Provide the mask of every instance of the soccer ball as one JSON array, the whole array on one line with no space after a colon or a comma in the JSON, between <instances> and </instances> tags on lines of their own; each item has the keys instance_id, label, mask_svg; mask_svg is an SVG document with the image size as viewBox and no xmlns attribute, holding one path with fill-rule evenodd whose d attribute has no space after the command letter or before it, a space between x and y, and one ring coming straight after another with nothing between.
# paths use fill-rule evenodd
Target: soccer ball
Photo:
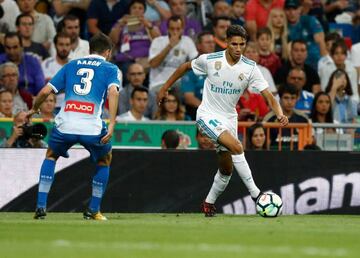
<instances>
[{"instance_id":1,"label":"soccer ball","mask_svg":"<svg viewBox=\"0 0 360 258\"><path fill-rule=\"evenodd\" d=\"M256 209L258 214L263 217L276 217L280 215L282 210L282 206L283 204L281 198L277 194L270 192L266 192L259 197L256 203Z\"/></svg>"}]
</instances>

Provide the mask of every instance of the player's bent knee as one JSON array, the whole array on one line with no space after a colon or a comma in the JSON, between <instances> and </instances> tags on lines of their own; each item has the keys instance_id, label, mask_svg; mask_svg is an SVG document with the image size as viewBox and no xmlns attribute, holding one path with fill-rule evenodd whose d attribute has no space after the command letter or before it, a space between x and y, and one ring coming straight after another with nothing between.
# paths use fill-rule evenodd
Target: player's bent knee
<instances>
[{"instance_id":1,"label":"player's bent knee","mask_svg":"<svg viewBox=\"0 0 360 258\"><path fill-rule=\"evenodd\" d=\"M232 166L231 168L224 168L226 169L222 168L219 168L220 173L224 175L228 176L232 175L233 170Z\"/></svg>"}]
</instances>

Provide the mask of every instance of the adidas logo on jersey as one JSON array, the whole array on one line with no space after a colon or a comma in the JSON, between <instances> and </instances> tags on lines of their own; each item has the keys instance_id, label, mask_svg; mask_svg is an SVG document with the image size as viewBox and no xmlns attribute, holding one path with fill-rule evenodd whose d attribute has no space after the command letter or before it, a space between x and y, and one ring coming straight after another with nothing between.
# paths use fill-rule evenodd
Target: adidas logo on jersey
<instances>
[{"instance_id":1,"label":"adidas logo on jersey","mask_svg":"<svg viewBox=\"0 0 360 258\"><path fill-rule=\"evenodd\" d=\"M65 107L64 111L67 112L77 112L89 114L93 114L94 112L94 104L92 103L87 102L71 101L67 101Z\"/></svg>"},{"instance_id":2,"label":"adidas logo on jersey","mask_svg":"<svg viewBox=\"0 0 360 258\"><path fill-rule=\"evenodd\" d=\"M218 77L220 77L219 73L217 72L216 71L213 75L213 76Z\"/></svg>"}]
</instances>

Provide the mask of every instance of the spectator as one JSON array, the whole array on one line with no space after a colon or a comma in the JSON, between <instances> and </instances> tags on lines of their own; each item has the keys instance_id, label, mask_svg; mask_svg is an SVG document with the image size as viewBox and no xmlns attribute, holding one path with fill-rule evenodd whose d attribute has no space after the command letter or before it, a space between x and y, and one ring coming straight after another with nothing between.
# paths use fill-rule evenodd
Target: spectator
<instances>
[{"instance_id":1,"label":"spectator","mask_svg":"<svg viewBox=\"0 0 360 258\"><path fill-rule=\"evenodd\" d=\"M346 62L347 54L347 47L343 40L338 41L334 42L331 48L330 53L331 60L324 64L319 71L320 79L321 77L321 87L324 91L327 85L328 85L329 79L332 73L337 69L342 69L346 72L351 83L352 89L352 94L353 92L352 98L354 101L359 102L358 81L358 76L357 71L351 62Z\"/></svg>"},{"instance_id":2,"label":"spectator","mask_svg":"<svg viewBox=\"0 0 360 258\"><path fill-rule=\"evenodd\" d=\"M180 99L173 91L169 91L167 96L159 107L157 112L155 115L154 119L158 120L175 121L181 120L185 120L185 110L183 106L181 104Z\"/></svg>"},{"instance_id":3,"label":"spectator","mask_svg":"<svg viewBox=\"0 0 360 258\"><path fill-rule=\"evenodd\" d=\"M16 19L16 29L18 33L21 38L22 45L24 49L25 52L33 54L35 56L41 61L49 56L49 54L47 50L42 44L32 41L32 37L34 30L34 18L29 14L20 14Z\"/></svg>"},{"instance_id":4,"label":"spectator","mask_svg":"<svg viewBox=\"0 0 360 258\"><path fill-rule=\"evenodd\" d=\"M180 65L187 60L190 60L194 58L198 55L195 45L189 36L182 36L184 24L182 19L178 16L172 16L168 22L168 36L161 36L154 39L151 44L149 54L149 61L151 69L150 72L150 90L157 92L175 70ZM178 87L180 82L177 83Z\"/></svg>"},{"instance_id":5,"label":"spectator","mask_svg":"<svg viewBox=\"0 0 360 258\"><path fill-rule=\"evenodd\" d=\"M181 91L183 95L186 108L186 114L192 119L190 120L195 120L196 116L196 111L201 102L202 98L204 84L205 78L204 76L197 76L191 69L182 77L181 82ZM215 43L213 35L209 32L204 31L198 34L196 47L200 55L214 52L215 48Z\"/></svg>"},{"instance_id":6,"label":"spectator","mask_svg":"<svg viewBox=\"0 0 360 258\"><path fill-rule=\"evenodd\" d=\"M80 38L80 20L77 16L69 14L65 16L61 22L61 31L69 35L71 40L71 50L69 54L69 59L71 60L85 57L85 56L89 55L89 42L86 40ZM54 44L52 44L51 52L51 56L55 57L56 55L56 50Z\"/></svg>"},{"instance_id":7,"label":"spectator","mask_svg":"<svg viewBox=\"0 0 360 258\"><path fill-rule=\"evenodd\" d=\"M266 144L266 137L265 130L262 124L260 123L256 123L254 124L248 128L247 140L246 149L251 150L265 150L267 149Z\"/></svg>"},{"instance_id":8,"label":"spectator","mask_svg":"<svg viewBox=\"0 0 360 258\"><path fill-rule=\"evenodd\" d=\"M296 40L291 43L290 57L289 61L283 64L283 66L279 69L274 77L276 85L280 85L280 84L284 83L291 68L298 67L302 68L305 72L307 80L305 85L303 89L315 94L316 93L321 90L320 83L320 79L318 73L310 66L304 63L308 55L307 51L307 47L306 43L302 40Z\"/></svg>"},{"instance_id":9,"label":"spectator","mask_svg":"<svg viewBox=\"0 0 360 258\"><path fill-rule=\"evenodd\" d=\"M19 70L19 88L28 90L32 95L36 95L45 84L44 76L38 59L29 54L25 53L24 52L21 42L21 38L15 32L10 32L5 35L4 43L5 49L5 53L0 55L0 63L4 63L10 61L14 63L18 66Z\"/></svg>"},{"instance_id":10,"label":"spectator","mask_svg":"<svg viewBox=\"0 0 360 258\"><path fill-rule=\"evenodd\" d=\"M326 2L325 0L324 12L325 10L326 17L329 22L335 22L335 18L336 16L341 14L344 12L350 12L350 14L353 10L353 6L351 4L352 1L350 0L327 0Z\"/></svg>"},{"instance_id":11,"label":"spectator","mask_svg":"<svg viewBox=\"0 0 360 258\"><path fill-rule=\"evenodd\" d=\"M214 18L213 24L213 28L215 44L215 52L225 50L227 46L226 39L226 32L229 27L230 27L231 23L231 21L229 17L225 16L221 16Z\"/></svg>"},{"instance_id":12,"label":"spectator","mask_svg":"<svg viewBox=\"0 0 360 258\"><path fill-rule=\"evenodd\" d=\"M238 102L236 106L236 109L238 113L238 120L241 121L261 121L265 115L269 112L269 108L266 103L266 102L263 97L259 94L255 93L251 93L247 88L242 95L240 97Z\"/></svg>"},{"instance_id":13,"label":"spectator","mask_svg":"<svg viewBox=\"0 0 360 258\"><path fill-rule=\"evenodd\" d=\"M256 62L259 69L266 81L268 82L270 90L274 95L277 93L277 89L274 82L273 78L269 70L265 67L259 64L258 63L260 58L259 57L259 51L258 44L254 42L248 42L245 49L244 56ZM249 88L249 92L256 93L260 94L253 88Z\"/></svg>"},{"instance_id":14,"label":"spectator","mask_svg":"<svg viewBox=\"0 0 360 258\"><path fill-rule=\"evenodd\" d=\"M79 18L80 24L80 33L82 38L87 38L88 35L86 35L87 31L86 24L87 16L87 12L91 0L78 0L74 1L52 0L51 3L53 8L52 8L55 14L54 13L53 19L56 27L63 21L64 17L69 15L74 16Z\"/></svg>"},{"instance_id":15,"label":"spectator","mask_svg":"<svg viewBox=\"0 0 360 258\"><path fill-rule=\"evenodd\" d=\"M326 20L324 8L324 2L326 1L318 0L303 0L302 2L301 0L302 13L303 15L307 15L315 17L321 24L325 32L327 32L329 28L327 18Z\"/></svg>"},{"instance_id":16,"label":"spectator","mask_svg":"<svg viewBox=\"0 0 360 258\"><path fill-rule=\"evenodd\" d=\"M321 25L317 19L311 16L305 15L301 15L301 8L299 0L285 0L285 11L287 18L288 22L289 38L290 41L301 40L305 40L309 54L307 57L306 63L310 65L313 69L317 69L317 64L321 56L323 56L327 54L324 38L324 34L323 29Z\"/></svg>"},{"instance_id":17,"label":"spectator","mask_svg":"<svg viewBox=\"0 0 360 258\"><path fill-rule=\"evenodd\" d=\"M146 19L153 23L154 23L158 26L160 25L161 21L165 21L171 17L171 12L169 6L166 1L162 0L146 0L146 10L144 15Z\"/></svg>"},{"instance_id":18,"label":"spectator","mask_svg":"<svg viewBox=\"0 0 360 258\"><path fill-rule=\"evenodd\" d=\"M215 18L220 16L224 16L229 17L231 16L232 10L231 6L230 6L228 1L224 0L218 0L214 2L214 8L213 17Z\"/></svg>"},{"instance_id":19,"label":"spectator","mask_svg":"<svg viewBox=\"0 0 360 258\"><path fill-rule=\"evenodd\" d=\"M288 36L287 19L285 13L283 9L275 8L270 11L267 27L271 30L274 49L274 52L280 57L282 61L284 61L288 60L289 56L288 45Z\"/></svg>"},{"instance_id":20,"label":"spectator","mask_svg":"<svg viewBox=\"0 0 360 258\"><path fill-rule=\"evenodd\" d=\"M356 43L358 44L353 45L351 49L351 61L353 65L357 70L357 73L359 77L359 81L358 83L360 86L360 43Z\"/></svg>"},{"instance_id":21,"label":"spectator","mask_svg":"<svg viewBox=\"0 0 360 258\"><path fill-rule=\"evenodd\" d=\"M329 94L322 91L320 91L315 95L311 111L310 118L313 123L334 123L332 111L331 99Z\"/></svg>"},{"instance_id":22,"label":"spectator","mask_svg":"<svg viewBox=\"0 0 360 258\"><path fill-rule=\"evenodd\" d=\"M1 2L0 0L0 5L3 10L3 15L0 19L0 22L2 29L0 33L6 33L10 31L15 31L16 29L15 24L16 18L20 13L18 6L14 0L2 0Z\"/></svg>"},{"instance_id":23,"label":"spectator","mask_svg":"<svg viewBox=\"0 0 360 258\"><path fill-rule=\"evenodd\" d=\"M246 26L248 32L250 36L250 39L255 40L257 31L259 29L266 26L268 19L269 14L272 9L277 8L283 8L284 4L284 0L249 0L246 4L245 14Z\"/></svg>"},{"instance_id":24,"label":"spectator","mask_svg":"<svg viewBox=\"0 0 360 258\"><path fill-rule=\"evenodd\" d=\"M204 30L208 30L207 25L211 22L210 20L212 15L215 11L211 0L204 0L200 1L194 0L186 0L187 10L187 17L190 18L200 21L203 26L205 26Z\"/></svg>"},{"instance_id":25,"label":"spectator","mask_svg":"<svg viewBox=\"0 0 360 258\"><path fill-rule=\"evenodd\" d=\"M12 118L13 116L13 111L12 113L13 107L13 97L11 92L7 90L3 90L1 91L0 92L0 118Z\"/></svg>"},{"instance_id":26,"label":"spectator","mask_svg":"<svg viewBox=\"0 0 360 258\"><path fill-rule=\"evenodd\" d=\"M273 48L272 41L273 43L272 34L269 28L265 27L264 27L260 29L259 29L256 36L259 48L259 64L264 66L264 67L268 68L272 75L274 76L279 68L281 67L281 63L280 58L273 52Z\"/></svg>"},{"instance_id":27,"label":"spectator","mask_svg":"<svg viewBox=\"0 0 360 258\"><path fill-rule=\"evenodd\" d=\"M179 145L180 141L180 137L176 130L167 130L162 134L161 141L161 148L164 149L176 149Z\"/></svg>"},{"instance_id":28,"label":"spectator","mask_svg":"<svg viewBox=\"0 0 360 258\"><path fill-rule=\"evenodd\" d=\"M140 87L140 88L144 87L145 73L144 68L139 64L135 63L130 65L127 74L128 79L129 83L120 91L119 95L119 99L118 114L122 114L128 112L131 108L130 99L131 101L131 95L134 89ZM144 116L150 119L152 119L155 113L157 108L156 97L154 93L148 91L148 100L146 108L144 112Z\"/></svg>"},{"instance_id":29,"label":"spectator","mask_svg":"<svg viewBox=\"0 0 360 258\"><path fill-rule=\"evenodd\" d=\"M24 111L19 111L14 117L13 124L13 128L11 136L8 138L2 139L4 140L0 143L0 147L13 148L46 148L47 146L46 142L45 142L38 137L29 137L31 136L25 134L24 131L23 127L26 123L28 125L32 124L28 121L27 117L27 113Z\"/></svg>"},{"instance_id":30,"label":"spectator","mask_svg":"<svg viewBox=\"0 0 360 258\"><path fill-rule=\"evenodd\" d=\"M338 121L334 121L333 118L332 106L331 102L331 98L328 93L321 91L316 94L313 103L310 118L313 123L333 123L338 124ZM313 131L314 137L314 141L316 144L316 140L318 135L322 135L325 133L335 133L337 130L339 134L343 131L341 129L335 130L335 128L314 128L314 133Z\"/></svg>"},{"instance_id":31,"label":"spectator","mask_svg":"<svg viewBox=\"0 0 360 258\"><path fill-rule=\"evenodd\" d=\"M46 81L51 80L55 75L69 60L69 56L71 49L71 37L63 32L59 32L54 38L54 43L56 51L56 57L50 57L43 61L42 65L42 69L44 73ZM62 92L56 95L56 110L59 111L64 101L65 93Z\"/></svg>"},{"instance_id":32,"label":"spectator","mask_svg":"<svg viewBox=\"0 0 360 258\"><path fill-rule=\"evenodd\" d=\"M12 113L15 114L21 111L26 111L32 107L32 103L33 99L30 93L23 89L19 89L18 87L19 73L18 68L15 63L9 62L0 65L0 85L6 90L11 92L13 99L13 108Z\"/></svg>"},{"instance_id":33,"label":"spectator","mask_svg":"<svg viewBox=\"0 0 360 258\"><path fill-rule=\"evenodd\" d=\"M317 70L320 71L322 70L324 66L326 66L327 63L333 63L333 61L330 55L330 52L333 44L342 38L341 37L337 32L331 32L325 35L325 43L327 51L328 54L324 56L321 57L318 63Z\"/></svg>"},{"instance_id":34,"label":"spectator","mask_svg":"<svg viewBox=\"0 0 360 258\"><path fill-rule=\"evenodd\" d=\"M198 145L198 149L201 150L213 150L215 149L215 145L214 144L209 137L208 138L205 134L201 133L199 129L197 127L196 138Z\"/></svg>"},{"instance_id":35,"label":"spectator","mask_svg":"<svg viewBox=\"0 0 360 258\"><path fill-rule=\"evenodd\" d=\"M131 13L122 17L113 27L109 35L113 42L118 46L118 50L115 59L122 72L127 73L128 66L132 63L137 62L142 63L145 69L149 69L148 59L151 40L161 35L159 29L148 20L144 16L146 5L145 0L132 0L129 7Z\"/></svg>"},{"instance_id":36,"label":"spectator","mask_svg":"<svg viewBox=\"0 0 360 258\"><path fill-rule=\"evenodd\" d=\"M87 23L88 27L88 31L92 36L99 32L103 32L105 34L109 34L111 29L113 25L127 13L130 0L112 1L114 0L91 0L88 10L87 14L88 18Z\"/></svg>"},{"instance_id":37,"label":"spectator","mask_svg":"<svg viewBox=\"0 0 360 258\"><path fill-rule=\"evenodd\" d=\"M145 121L150 120L144 116L148 102L148 89L143 87L135 87L131 94L130 102L131 108L129 111L118 116L117 115L116 121L118 122L131 121Z\"/></svg>"},{"instance_id":38,"label":"spectator","mask_svg":"<svg viewBox=\"0 0 360 258\"><path fill-rule=\"evenodd\" d=\"M35 10L35 7L37 0L17 0L18 5L21 13L25 14L29 14L33 17L35 22L34 25L34 32L32 35L32 41L43 44L46 49L49 49L52 40L56 33L55 27L53 22L51 18L46 14L40 13Z\"/></svg>"},{"instance_id":39,"label":"spectator","mask_svg":"<svg viewBox=\"0 0 360 258\"><path fill-rule=\"evenodd\" d=\"M306 75L304 71L300 68L296 67L290 70L288 75L287 78L287 83L293 85L298 89L299 93L299 97L296 103L295 109L304 113L307 115L310 115L310 113L312 105L314 99L314 95L306 90L302 90L306 82Z\"/></svg>"},{"instance_id":40,"label":"spectator","mask_svg":"<svg viewBox=\"0 0 360 258\"><path fill-rule=\"evenodd\" d=\"M33 116L33 118L42 118L44 122L53 122L55 117L54 113L56 104L56 95L53 93L51 93L40 106L40 113Z\"/></svg>"},{"instance_id":41,"label":"spectator","mask_svg":"<svg viewBox=\"0 0 360 258\"><path fill-rule=\"evenodd\" d=\"M296 102L299 96L299 91L294 85L285 84L280 86L278 91L280 99L280 104L284 113L288 118L290 123L308 123L308 117L295 109ZM288 128L282 128L280 137L278 129L270 129L271 148L277 148L280 141L281 143L282 149L289 149L291 146L291 141L295 150L297 149L298 144L298 134L297 130L292 130ZM277 122L277 118L274 112L272 111L267 114L263 121L266 122ZM291 136L291 132L294 134Z\"/></svg>"},{"instance_id":42,"label":"spectator","mask_svg":"<svg viewBox=\"0 0 360 258\"><path fill-rule=\"evenodd\" d=\"M325 92L330 95L333 109L333 116L335 120L341 123L355 123L355 119L357 115L357 104L351 97L353 93L349 77L346 72L342 69L336 69L331 75L327 86Z\"/></svg>"},{"instance_id":43,"label":"spectator","mask_svg":"<svg viewBox=\"0 0 360 258\"><path fill-rule=\"evenodd\" d=\"M195 39L196 35L200 32L202 28L200 23L198 20L189 18L187 16L187 10L186 1L184 0L169 0L169 4L171 12L172 15L180 17L182 21L182 35L185 35L193 39ZM161 25L160 26L160 30L162 35L167 35L170 30L169 26L169 22L170 20L166 21L162 21Z\"/></svg>"},{"instance_id":44,"label":"spectator","mask_svg":"<svg viewBox=\"0 0 360 258\"><path fill-rule=\"evenodd\" d=\"M245 18L244 18L246 2L248 0L233 0L232 3L231 22L233 24L244 26L245 22Z\"/></svg>"}]
</instances>

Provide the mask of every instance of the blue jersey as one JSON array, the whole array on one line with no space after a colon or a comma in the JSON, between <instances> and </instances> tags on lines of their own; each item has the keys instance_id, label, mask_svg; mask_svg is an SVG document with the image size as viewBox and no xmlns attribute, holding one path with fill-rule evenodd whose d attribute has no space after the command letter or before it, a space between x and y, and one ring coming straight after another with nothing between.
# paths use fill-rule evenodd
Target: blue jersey
<instances>
[{"instance_id":1,"label":"blue jersey","mask_svg":"<svg viewBox=\"0 0 360 258\"><path fill-rule=\"evenodd\" d=\"M84 58L74 60L65 65L52 79L49 83L55 92L65 91L65 99L58 114L55 118L55 124L57 129L62 133L84 135L99 135L103 127L103 122L101 118L104 103L107 97L107 90L112 86L116 86L120 91L122 76L120 70L113 64L106 61L104 57L96 55L91 55Z\"/></svg>"}]
</instances>

